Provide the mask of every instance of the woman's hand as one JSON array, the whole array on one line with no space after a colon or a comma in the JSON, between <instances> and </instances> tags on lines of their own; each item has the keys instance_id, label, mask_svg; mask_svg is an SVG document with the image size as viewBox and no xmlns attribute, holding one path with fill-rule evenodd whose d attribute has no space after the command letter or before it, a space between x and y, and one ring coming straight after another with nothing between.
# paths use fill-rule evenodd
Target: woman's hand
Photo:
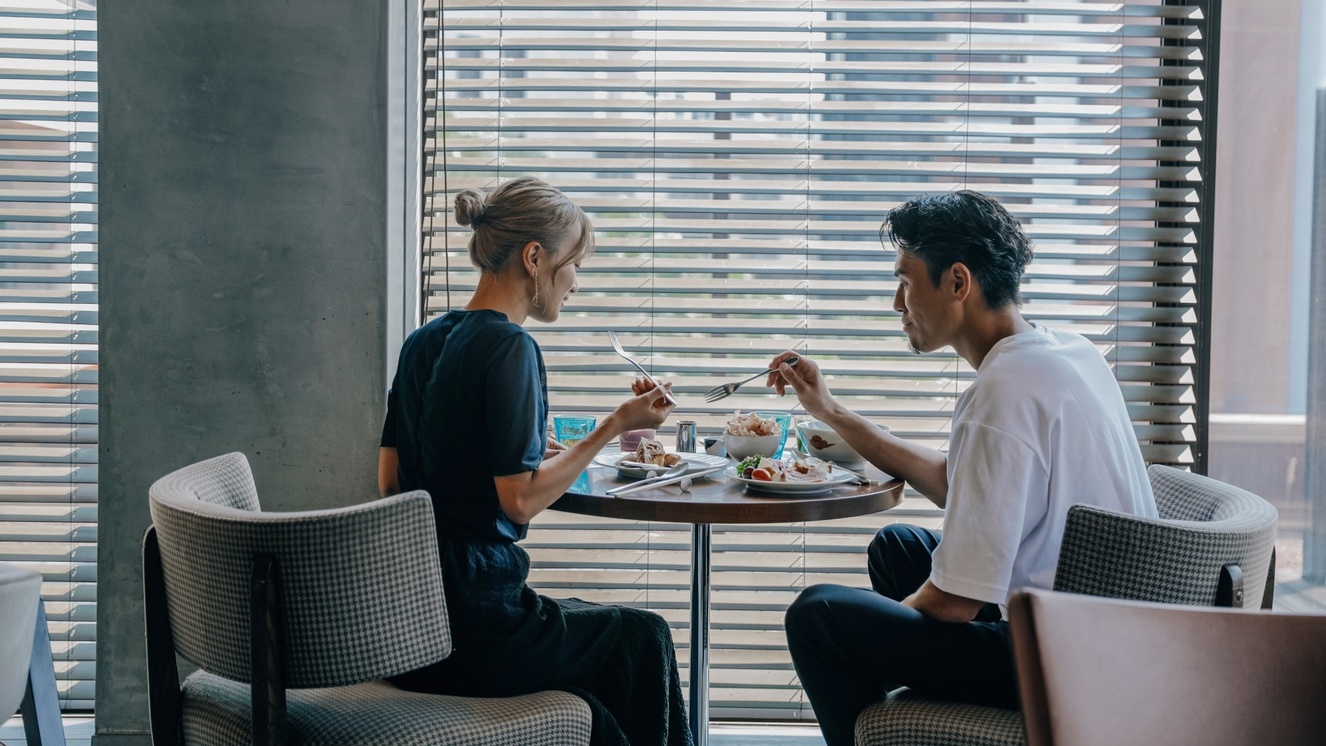
<instances>
[{"instance_id":1,"label":"woman's hand","mask_svg":"<svg viewBox=\"0 0 1326 746\"><path fill-rule=\"evenodd\" d=\"M561 443L554 438L550 436L547 440L545 452L543 458L546 460L566 452L568 447Z\"/></svg>"},{"instance_id":2,"label":"woman's hand","mask_svg":"<svg viewBox=\"0 0 1326 746\"><path fill-rule=\"evenodd\" d=\"M819 368L818 364L803 355L790 351L785 351L774 358L768 367L775 370L769 374L765 387L773 387L780 396L785 395L787 386L791 385L802 407L810 414L822 420L836 403ZM789 366L784 361L792 357L800 358L795 366Z\"/></svg>"},{"instance_id":3,"label":"woman's hand","mask_svg":"<svg viewBox=\"0 0 1326 746\"><path fill-rule=\"evenodd\" d=\"M670 392L670 383L658 387L651 381L637 378L632 385L632 390L635 396L620 405L611 416L616 420L622 431L641 429L657 429L674 409L674 405L668 403L665 394Z\"/></svg>"}]
</instances>

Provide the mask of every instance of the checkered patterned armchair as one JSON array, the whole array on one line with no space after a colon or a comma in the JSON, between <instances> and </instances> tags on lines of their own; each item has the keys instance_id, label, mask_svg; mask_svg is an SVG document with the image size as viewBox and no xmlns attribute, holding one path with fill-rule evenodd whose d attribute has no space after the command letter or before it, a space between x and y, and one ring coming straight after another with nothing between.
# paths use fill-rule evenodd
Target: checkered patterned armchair
<instances>
[{"instance_id":1,"label":"checkered patterned armchair","mask_svg":"<svg viewBox=\"0 0 1326 746\"><path fill-rule=\"evenodd\" d=\"M1078 504L1069 510L1054 590L1115 598L1201 606L1271 607L1274 584L1274 543L1277 515L1273 506L1249 492L1203 476L1155 464L1147 469L1161 518L1144 519ZM1019 711L955 703L926 697L904 688L866 708L856 722L856 743L860 746L953 746L973 744L1022 746L1026 741L1022 715ZM1257 580L1248 594L1243 591L1244 576Z\"/></svg>"},{"instance_id":2,"label":"checkered patterned armchair","mask_svg":"<svg viewBox=\"0 0 1326 746\"><path fill-rule=\"evenodd\" d=\"M236 452L183 468L156 481L149 492L153 525L143 540L151 717L154 743L198 744L588 744L591 714L586 702L566 692L551 691L510 698L481 699L419 694L399 690L383 679L443 660L451 651L432 509L428 494L419 490L347 508L287 513L262 513L246 457ZM176 652L200 668L180 685L175 663Z\"/></svg>"}]
</instances>

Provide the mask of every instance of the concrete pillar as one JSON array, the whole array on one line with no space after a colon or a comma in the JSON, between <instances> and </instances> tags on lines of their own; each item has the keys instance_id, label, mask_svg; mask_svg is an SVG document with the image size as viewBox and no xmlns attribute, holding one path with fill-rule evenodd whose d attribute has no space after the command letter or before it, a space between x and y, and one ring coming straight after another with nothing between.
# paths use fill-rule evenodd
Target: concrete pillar
<instances>
[{"instance_id":1,"label":"concrete pillar","mask_svg":"<svg viewBox=\"0 0 1326 746\"><path fill-rule=\"evenodd\" d=\"M264 507L286 510L351 504L375 497L376 446L385 389L386 81L387 4L354 0L233 0L221 3L162 0L110 0L99 4L100 158L100 488L98 576L96 744L149 743L139 542L149 522L147 488L156 478L187 463L232 451L245 452L253 466Z\"/></svg>"}]
</instances>

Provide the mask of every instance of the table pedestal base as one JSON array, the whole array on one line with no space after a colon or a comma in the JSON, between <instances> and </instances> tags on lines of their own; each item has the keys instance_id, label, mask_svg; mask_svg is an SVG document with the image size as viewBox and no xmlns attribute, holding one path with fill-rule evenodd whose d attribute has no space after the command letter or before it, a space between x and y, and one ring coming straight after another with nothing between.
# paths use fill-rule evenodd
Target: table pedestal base
<instances>
[{"instance_id":1,"label":"table pedestal base","mask_svg":"<svg viewBox=\"0 0 1326 746\"><path fill-rule=\"evenodd\" d=\"M697 524L692 525L691 613L690 622L690 724L693 735L695 746L708 746L709 700L709 617L711 524Z\"/></svg>"}]
</instances>

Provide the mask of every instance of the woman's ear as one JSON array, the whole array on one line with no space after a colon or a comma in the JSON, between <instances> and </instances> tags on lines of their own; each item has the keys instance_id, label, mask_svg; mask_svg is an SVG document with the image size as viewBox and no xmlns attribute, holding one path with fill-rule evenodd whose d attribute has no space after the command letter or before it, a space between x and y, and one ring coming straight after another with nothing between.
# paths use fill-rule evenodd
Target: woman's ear
<instances>
[{"instance_id":1,"label":"woman's ear","mask_svg":"<svg viewBox=\"0 0 1326 746\"><path fill-rule=\"evenodd\" d=\"M526 273L532 277L535 275L539 266L546 258L546 253L540 243L536 241L530 241L525 244L521 251L522 260Z\"/></svg>"}]
</instances>

